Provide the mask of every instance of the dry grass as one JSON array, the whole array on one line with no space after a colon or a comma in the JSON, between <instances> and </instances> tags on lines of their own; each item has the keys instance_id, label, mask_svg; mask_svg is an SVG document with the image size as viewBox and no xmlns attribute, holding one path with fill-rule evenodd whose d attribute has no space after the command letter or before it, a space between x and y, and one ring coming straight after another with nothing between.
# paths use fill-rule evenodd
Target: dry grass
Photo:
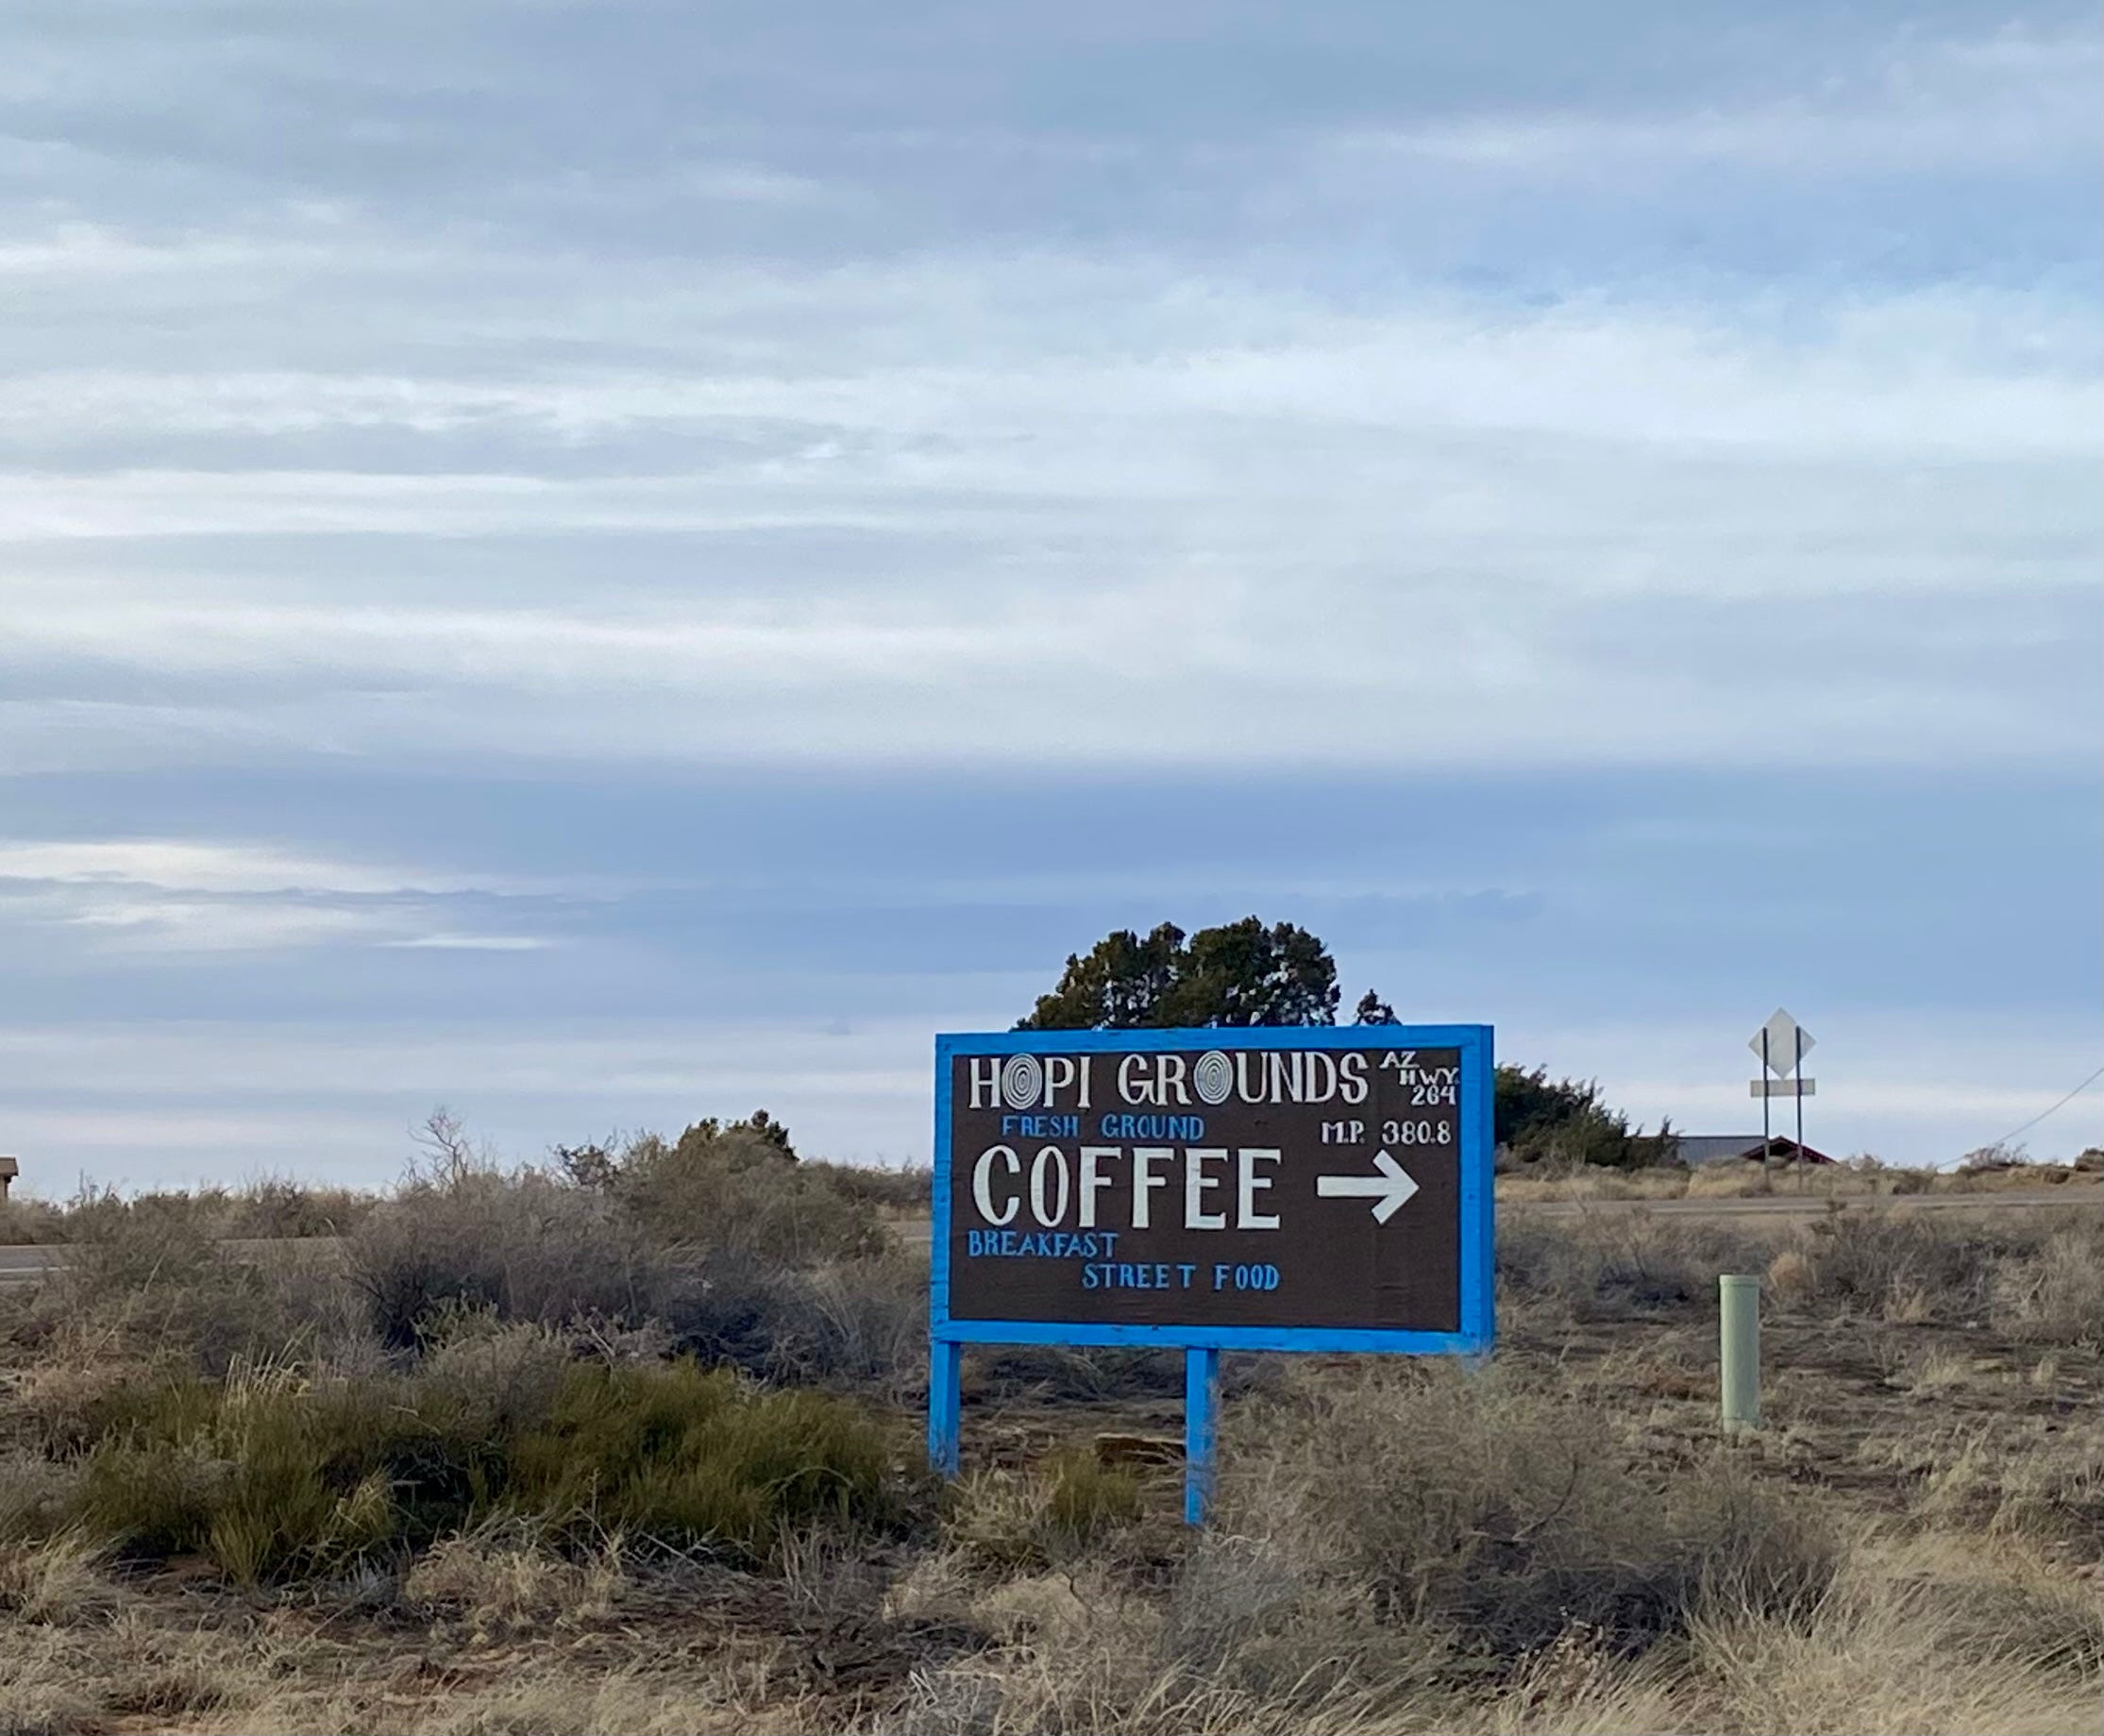
<instances>
[{"instance_id":1,"label":"dry grass","mask_svg":"<svg viewBox=\"0 0 2104 1736\"><path fill-rule=\"evenodd\" d=\"M1713 1295L1718 1273L1759 1271L1772 1259L1776 1234L1770 1226L1737 1227L1620 1212L1561 1220L1518 1217L1501 1226L1496 1249L1500 1306L1543 1307L1574 1321L1623 1319L1636 1313L1699 1311Z\"/></svg>"},{"instance_id":2,"label":"dry grass","mask_svg":"<svg viewBox=\"0 0 2104 1736\"><path fill-rule=\"evenodd\" d=\"M1662 1200L1682 1198L1690 1191L1691 1171L1670 1168L1624 1171L1590 1166L1573 1171L1507 1173L1498 1176L1495 1188L1501 1202L1520 1205L1532 1202Z\"/></svg>"},{"instance_id":3,"label":"dry grass","mask_svg":"<svg viewBox=\"0 0 2104 1736\"><path fill-rule=\"evenodd\" d=\"M115 1599L102 1570L108 1551L79 1531L65 1531L40 1541L0 1543L0 1614L24 1623L51 1625L85 1622L113 1608Z\"/></svg>"},{"instance_id":4,"label":"dry grass","mask_svg":"<svg viewBox=\"0 0 2104 1736\"><path fill-rule=\"evenodd\" d=\"M2104 1340L2104 1225L2090 1223L2059 1226L2028 1256L1997 1265L1991 1285L1993 1309L2003 1329L2021 1341L2094 1346Z\"/></svg>"},{"instance_id":5,"label":"dry grass","mask_svg":"<svg viewBox=\"0 0 2104 1736\"><path fill-rule=\"evenodd\" d=\"M1663 1492L1638 1473L1615 1437L1612 1414L1559 1383L1444 1368L1391 1370L1378 1367L1323 1378L1314 1390L1252 1410L1242 1459L1228 1486L1231 1524L1324 1576L1339 1576L1385 1619L1411 1629L1424 1650L1447 1649L1495 1663L1547 1646L1575 1623L1618 1647L1641 1649L1682 1629L1699 1600L1722 1588L1759 1608L1801 1611L1817 1603L1836 1571L1833 1529L1810 1500L1785 1501L1722 1449Z\"/></svg>"},{"instance_id":6,"label":"dry grass","mask_svg":"<svg viewBox=\"0 0 2104 1736\"><path fill-rule=\"evenodd\" d=\"M67 1239L66 1213L61 1207L35 1198L12 1197L0 1201L0 1245L43 1245L62 1242Z\"/></svg>"},{"instance_id":7,"label":"dry grass","mask_svg":"<svg viewBox=\"0 0 2104 1736\"><path fill-rule=\"evenodd\" d=\"M649 1241L578 1188L474 1176L429 1238L379 1214L374 1257L422 1285L391 1348L372 1330L371 1293L324 1267L290 1286L228 1266L173 1213L103 1220L93 1286L0 1298L0 1731L461 1731L1249 1732L2049 1732L2095 1729L2104 1665L2098 1602L2104 1448L2095 1425L2104 1307L2094 1226L2043 1212L1717 1223L1611 1212L1508 1219L1500 1243L1501 1344L1490 1369L1305 1357L1235 1370L1216 1525L1185 1534L1175 1468L1100 1464L1095 1438L1174 1432L1179 1395L1146 1358L978 1358L967 1414L967 1479L936 1502L920 1487L911 1436L921 1341L898 1313L920 1292L913 1263L767 1262ZM1715 1431L1715 1276L1764 1271L1768 1428L1727 1451ZM91 1522L140 1508L146 1462L191 1529L151 1549ZM704 1335L775 1383L679 1371L663 1358ZM360 1531L359 1492L377 1475L391 1523ZM867 1427L799 1382L854 1386ZM687 1273L719 1278L701 1310ZM230 1504L255 1534L212 1523Z\"/></svg>"},{"instance_id":8,"label":"dry grass","mask_svg":"<svg viewBox=\"0 0 2104 1736\"><path fill-rule=\"evenodd\" d=\"M1893 1446L1896 1461L1916 1475L1910 1510L1932 1526L1967 1530L1996 1538L2016 1537L2063 1553L2091 1544L2104 1528L2104 1442L2094 1429L2071 1429L2036 1418L2012 1425L2005 1422L1937 1428L1932 1425Z\"/></svg>"},{"instance_id":9,"label":"dry grass","mask_svg":"<svg viewBox=\"0 0 2104 1736\"><path fill-rule=\"evenodd\" d=\"M503 1520L472 1532L444 1539L417 1560L403 1580L401 1597L404 1607L428 1618L458 1621L475 1642L511 1633L550 1631L575 1627L609 1618L626 1583L621 1538L613 1535L577 1559L568 1559L547 1545L534 1526Z\"/></svg>"},{"instance_id":10,"label":"dry grass","mask_svg":"<svg viewBox=\"0 0 2104 1736\"><path fill-rule=\"evenodd\" d=\"M1006 1570L1039 1568L1072 1559L1109 1530L1137 1519L1141 1509L1141 1487L1131 1470L1102 1466L1091 1455L1069 1450L1024 1470L983 1469L961 1480L949 1491L943 1523L944 1539L968 1562Z\"/></svg>"},{"instance_id":11,"label":"dry grass","mask_svg":"<svg viewBox=\"0 0 2104 1736\"><path fill-rule=\"evenodd\" d=\"M200 1728L207 1730L284 1732L286 1736L576 1736L576 1732L619 1732L626 1736L766 1736L832 1728L797 1694L782 1692L766 1670L739 1664L719 1672L687 1662L669 1670L641 1660L603 1672L553 1674L522 1660L508 1672L481 1672L433 1693L419 1684L327 1694L291 1686L264 1695L233 1718L223 1717Z\"/></svg>"},{"instance_id":12,"label":"dry grass","mask_svg":"<svg viewBox=\"0 0 2104 1736\"><path fill-rule=\"evenodd\" d=\"M372 1192L341 1188L319 1188L277 1177L261 1177L235 1188L210 1187L191 1191L156 1191L125 1198L109 1188L85 1188L63 1205L24 1196L0 1202L0 1244L56 1244L109 1237L115 1222L126 1222L142 1229L182 1230L209 1240L330 1238L349 1233L380 1200Z\"/></svg>"},{"instance_id":13,"label":"dry grass","mask_svg":"<svg viewBox=\"0 0 2104 1736\"><path fill-rule=\"evenodd\" d=\"M60 1529L75 1502L80 1479L77 1464L55 1460L40 1453L16 1447L0 1452L0 1545L46 1537Z\"/></svg>"}]
</instances>

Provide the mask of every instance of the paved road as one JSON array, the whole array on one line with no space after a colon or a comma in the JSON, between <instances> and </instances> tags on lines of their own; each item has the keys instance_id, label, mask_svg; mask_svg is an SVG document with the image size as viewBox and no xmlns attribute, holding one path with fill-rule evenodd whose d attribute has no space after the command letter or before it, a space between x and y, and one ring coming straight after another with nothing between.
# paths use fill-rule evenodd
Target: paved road
<instances>
[{"instance_id":1,"label":"paved road","mask_svg":"<svg viewBox=\"0 0 2104 1736\"><path fill-rule=\"evenodd\" d=\"M1660 1215L1706 1218L1825 1215L1830 1206L1827 1196L1779 1194L1742 1199L1725 1198L1502 1202L1500 1213L1566 1217L1630 1211ZM2104 1188L2059 1186L1990 1192L1877 1196L1839 1196L1836 1203L1850 1210L1953 1211L2104 1205Z\"/></svg>"},{"instance_id":2,"label":"paved road","mask_svg":"<svg viewBox=\"0 0 2104 1736\"><path fill-rule=\"evenodd\" d=\"M54 1247L29 1246L0 1246L0 1284L33 1282L41 1278L48 1268L55 1269L62 1263L63 1249Z\"/></svg>"},{"instance_id":3,"label":"paved road","mask_svg":"<svg viewBox=\"0 0 2104 1736\"><path fill-rule=\"evenodd\" d=\"M1781 1218L1826 1215L1829 1200L1819 1194L1801 1196L1787 1193L1745 1199L1605 1200L1503 1202L1500 1213L1522 1217L1567 1218L1624 1214L1646 1214L1704 1219ZM1983 1211L2009 1208L2096 1208L2104 1205L2104 1186L2060 1186L1991 1192L1883 1196L1843 1196L1840 1203L1851 1211ZM48 1246L0 1246L0 1285L34 1283L63 1267L67 1250L61 1245ZM327 1245L322 1238L300 1242L244 1241L227 1245L246 1257L266 1257L277 1251L318 1253ZM926 1219L906 1219L893 1225L902 1245L925 1248L931 1229Z\"/></svg>"},{"instance_id":4,"label":"paved road","mask_svg":"<svg viewBox=\"0 0 2104 1736\"><path fill-rule=\"evenodd\" d=\"M304 1261L335 1256L342 1244L332 1237L301 1239L237 1239L222 1242L219 1246L236 1256L261 1263ZM35 1283L65 1268L69 1250L62 1244L34 1246L0 1244L0 1286Z\"/></svg>"}]
</instances>

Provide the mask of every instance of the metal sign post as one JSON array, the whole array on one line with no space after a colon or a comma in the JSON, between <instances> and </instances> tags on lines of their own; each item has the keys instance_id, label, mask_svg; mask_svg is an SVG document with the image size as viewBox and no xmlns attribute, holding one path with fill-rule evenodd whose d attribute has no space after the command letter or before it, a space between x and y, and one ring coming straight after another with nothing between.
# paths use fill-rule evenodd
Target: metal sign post
<instances>
[{"instance_id":1,"label":"metal sign post","mask_svg":"<svg viewBox=\"0 0 2104 1736\"><path fill-rule=\"evenodd\" d=\"M1806 1034L1800 1026L1793 1029L1793 1055L1792 1071L1798 1087L1794 1095L1796 1160L1799 1166L1801 1191L1805 1174L1804 1104L1808 1083L1802 1073L1803 1053L1806 1043Z\"/></svg>"},{"instance_id":2,"label":"metal sign post","mask_svg":"<svg viewBox=\"0 0 2104 1736\"><path fill-rule=\"evenodd\" d=\"M1214 1479L1220 1354L1223 1349L1482 1355L1492 1344L1492 1031L1473 1025L1209 1029L941 1036L937 1037L928 1454L946 1475L959 1465L961 1348L970 1342L1180 1347L1186 1354L1187 1520L1202 1523Z\"/></svg>"},{"instance_id":3,"label":"metal sign post","mask_svg":"<svg viewBox=\"0 0 2104 1736\"><path fill-rule=\"evenodd\" d=\"M1764 1163L1772 1155L1770 1101L1778 1095L1796 1099L1796 1160L1802 1186L1804 1156L1804 1098L1816 1093L1816 1082L1803 1075L1803 1060L1816 1041L1787 1011L1778 1007L1747 1045L1762 1059L1762 1077L1750 1083L1750 1094L1761 1098L1763 1118L1762 1153Z\"/></svg>"},{"instance_id":4,"label":"metal sign post","mask_svg":"<svg viewBox=\"0 0 2104 1736\"><path fill-rule=\"evenodd\" d=\"M1764 1167L1772 1158L1771 1093L1764 1088L1760 1093L1763 1119L1762 1157ZM1759 1034L1759 1053L1763 1069L1762 1081L1763 1086L1773 1070L1769 1056L1770 1047L1770 1034L1764 1026Z\"/></svg>"}]
</instances>

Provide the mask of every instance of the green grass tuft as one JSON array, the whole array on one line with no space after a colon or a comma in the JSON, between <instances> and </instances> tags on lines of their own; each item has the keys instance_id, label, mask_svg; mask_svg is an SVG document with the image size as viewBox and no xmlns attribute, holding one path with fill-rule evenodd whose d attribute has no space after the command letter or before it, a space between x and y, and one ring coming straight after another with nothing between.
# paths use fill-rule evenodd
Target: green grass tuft
<instances>
[{"instance_id":1,"label":"green grass tuft","mask_svg":"<svg viewBox=\"0 0 2104 1736\"><path fill-rule=\"evenodd\" d=\"M894 1445L889 1433L850 1406L817 1392L755 1389L730 1370L704 1371L690 1359L663 1366L577 1366L567 1372L547 1424L517 1443L508 1500L521 1513L753 1556L763 1553L782 1527L818 1519L889 1524L901 1512L892 1470Z\"/></svg>"},{"instance_id":2,"label":"green grass tuft","mask_svg":"<svg viewBox=\"0 0 2104 1736\"><path fill-rule=\"evenodd\" d=\"M783 1526L818 1520L893 1525L909 1504L889 1433L847 1401L807 1391L770 1391L687 1361L669 1365L565 1368L545 1405L492 1418L486 1407L439 1382L385 1378L314 1384L281 1370L242 1371L221 1386L186 1378L147 1390L89 1458L75 1514L87 1531L136 1558L203 1554L233 1580L251 1584L338 1570L400 1538L419 1543L500 1510L575 1529L581 1538L606 1529L757 1559Z\"/></svg>"}]
</instances>

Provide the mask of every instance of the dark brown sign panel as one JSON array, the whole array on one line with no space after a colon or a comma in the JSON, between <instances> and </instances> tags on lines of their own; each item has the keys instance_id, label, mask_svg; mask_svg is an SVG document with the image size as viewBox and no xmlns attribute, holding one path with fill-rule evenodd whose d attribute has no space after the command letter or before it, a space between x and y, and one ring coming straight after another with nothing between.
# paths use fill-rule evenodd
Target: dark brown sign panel
<instances>
[{"instance_id":1,"label":"dark brown sign panel","mask_svg":"<svg viewBox=\"0 0 2104 1736\"><path fill-rule=\"evenodd\" d=\"M1186 1046L1162 1048L1161 1034L1134 1033L1135 1047L947 1054L946 1098L947 1321L1163 1327L1457 1333L1463 1329L1463 1150L1488 1144L1464 1131L1465 1106L1487 1131L1486 1105L1464 1094L1462 1044L1419 1048L1372 1030L1361 1039L1338 1031L1321 1047L1220 1044L1220 1034L1177 1034Z\"/></svg>"}]
</instances>

